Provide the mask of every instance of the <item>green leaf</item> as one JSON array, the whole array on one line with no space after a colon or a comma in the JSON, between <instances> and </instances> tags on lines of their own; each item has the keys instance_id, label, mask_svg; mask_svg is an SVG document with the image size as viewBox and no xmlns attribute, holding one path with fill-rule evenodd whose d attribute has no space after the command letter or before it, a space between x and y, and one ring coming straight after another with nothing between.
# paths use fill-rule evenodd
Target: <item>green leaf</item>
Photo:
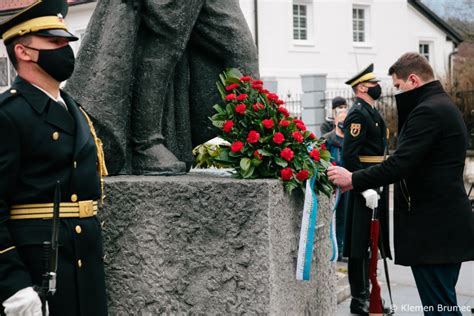
<instances>
[{"instance_id":1,"label":"green leaf","mask_svg":"<svg viewBox=\"0 0 474 316\"><path fill-rule=\"evenodd\" d=\"M253 158L251 161L252 165L256 167L258 167L262 162L263 161L257 158Z\"/></svg>"},{"instance_id":2,"label":"green leaf","mask_svg":"<svg viewBox=\"0 0 474 316\"><path fill-rule=\"evenodd\" d=\"M259 149L259 153L263 156L272 156L272 154L268 151L264 149Z\"/></svg>"},{"instance_id":3,"label":"green leaf","mask_svg":"<svg viewBox=\"0 0 474 316\"><path fill-rule=\"evenodd\" d=\"M249 166L251 167L247 170L242 170L241 174L244 179L248 179L253 177L253 175L255 168L254 166Z\"/></svg>"},{"instance_id":4,"label":"green leaf","mask_svg":"<svg viewBox=\"0 0 474 316\"><path fill-rule=\"evenodd\" d=\"M320 151L320 158L324 160L330 160L330 152L327 150L322 150L324 151Z\"/></svg>"},{"instance_id":5,"label":"green leaf","mask_svg":"<svg viewBox=\"0 0 474 316\"><path fill-rule=\"evenodd\" d=\"M242 158L240 161L240 166L242 170L246 171L250 168L251 164L251 160L248 158Z\"/></svg>"},{"instance_id":6,"label":"green leaf","mask_svg":"<svg viewBox=\"0 0 474 316\"><path fill-rule=\"evenodd\" d=\"M222 85L221 83L217 82L216 81L217 88L221 96L222 100L225 100L226 93L225 89Z\"/></svg>"},{"instance_id":7,"label":"green leaf","mask_svg":"<svg viewBox=\"0 0 474 316\"><path fill-rule=\"evenodd\" d=\"M222 121L217 121L213 120L212 122L213 126L217 127L218 128L222 128L224 123L226 122Z\"/></svg>"},{"instance_id":8,"label":"green leaf","mask_svg":"<svg viewBox=\"0 0 474 316\"><path fill-rule=\"evenodd\" d=\"M226 112L228 116L234 115L233 114L233 108L231 104L229 102L226 106Z\"/></svg>"},{"instance_id":9,"label":"green leaf","mask_svg":"<svg viewBox=\"0 0 474 316\"><path fill-rule=\"evenodd\" d=\"M275 157L275 163L280 166L284 168L288 166L288 162L285 160L281 158L277 157Z\"/></svg>"},{"instance_id":10,"label":"green leaf","mask_svg":"<svg viewBox=\"0 0 474 316\"><path fill-rule=\"evenodd\" d=\"M225 81L226 85L233 84L231 83L236 83L240 84L240 80L239 78L241 77L227 77Z\"/></svg>"},{"instance_id":11,"label":"green leaf","mask_svg":"<svg viewBox=\"0 0 474 316\"><path fill-rule=\"evenodd\" d=\"M216 104L212 107L219 113L225 113L224 109L220 106L222 105Z\"/></svg>"},{"instance_id":12,"label":"green leaf","mask_svg":"<svg viewBox=\"0 0 474 316\"><path fill-rule=\"evenodd\" d=\"M226 71L226 75L229 77L239 78L243 76L243 74L236 68L230 68Z\"/></svg>"}]
</instances>

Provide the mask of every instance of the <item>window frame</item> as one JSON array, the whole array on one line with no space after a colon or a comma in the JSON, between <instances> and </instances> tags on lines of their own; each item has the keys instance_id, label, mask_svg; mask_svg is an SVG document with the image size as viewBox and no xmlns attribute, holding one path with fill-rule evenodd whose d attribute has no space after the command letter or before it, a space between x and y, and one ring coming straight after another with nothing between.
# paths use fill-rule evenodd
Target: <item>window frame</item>
<instances>
[{"instance_id":1,"label":"window frame","mask_svg":"<svg viewBox=\"0 0 474 316\"><path fill-rule=\"evenodd\" d=\"M311 0L293 0L291 4L291 32L290 36L293 46L314 46L314 22L313 1ZM295 25L294 21L295 17L294 10L294 6L306 6L306 39L295 39Z\"/></svg>"},{"instance_id":2,"label":"window frame","mask_svg":"<svg viewBox=\"0 0 474 316\"><path fill-rule=\"evenodd\" d=\"M364 47L371 46L371 34L370 30L371 24L371 20L370 13L371 15L370 5L360 4L353 4L351 10L351 35L353 46L358 47ZM354 29L354 22L359 22L363 21L363 41L354 41L355 32L360 32L362 31ZM363 14L363 19L357 18L354 17L354 10L362 10Z\"/></svg>"}]
</instances>

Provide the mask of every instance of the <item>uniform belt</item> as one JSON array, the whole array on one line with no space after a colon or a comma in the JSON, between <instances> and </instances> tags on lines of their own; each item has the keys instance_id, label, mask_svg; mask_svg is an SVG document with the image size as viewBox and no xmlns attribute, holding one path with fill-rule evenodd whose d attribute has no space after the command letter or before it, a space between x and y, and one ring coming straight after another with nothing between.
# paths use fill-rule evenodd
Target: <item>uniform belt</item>
<instances>
[{"instance_id":1,"label":"uniform belt","mask_svg":"<svg viewBox=\"0 0 474 316\"><path fill-rule=\"evenodd\" d=\"M10 219L14 220L21 219L51 219L53 216L53 203L42 203L38 204L29 204L13 205L10 210ZM86 201L70 202L64 202L60 203L60 218L85 218L94 216L97 214L98 206L98 201L87 200Z\"/></svg>"},{"instance_id":2,"label":"uniform belt","mask_svg":"<svg viewBox=\"0 0 474 316\"><path fill-rule=\"evenodd\" d=\"M359 156L359 161L363 163L380 163L384 161L384 156Z\"/></svg>"}]
</instances>

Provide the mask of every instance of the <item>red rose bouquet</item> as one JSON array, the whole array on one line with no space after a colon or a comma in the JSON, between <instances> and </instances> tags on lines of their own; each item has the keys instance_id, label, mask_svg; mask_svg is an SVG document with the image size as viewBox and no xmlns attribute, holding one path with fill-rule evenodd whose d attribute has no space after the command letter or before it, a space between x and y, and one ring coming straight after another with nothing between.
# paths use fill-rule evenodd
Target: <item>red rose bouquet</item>
<instances>
[{"instance_id":1,"label":"red rose bouquet","mask_svg":"<svg viewBox=\"0 0 474 316\"><path fill-rule=\"evenodd\" d=\"M212 146L212 150L207 153L203 146L194 152L200 151L195 162L196 166L207 166L212 165L233 168L236 172L236 176L244 179L267 178L280 178L289 193L296 188L305 189L305 180L316 175L315 189L329 196L333 190L325 172L330 163L330 153L325 147L324 140L317 139L313 133L307 130L304 122L291 116L278 96L264 89L262 80L255 80L248 76L244 76L236 69L230 69L221 74L217 86L224 103L213 105L216 112L210 119L212 123L218 130L218 136L226 141L231 145ZM204 156L208 159L206 163L202 161Z\"/></svg>"}]
</instances>

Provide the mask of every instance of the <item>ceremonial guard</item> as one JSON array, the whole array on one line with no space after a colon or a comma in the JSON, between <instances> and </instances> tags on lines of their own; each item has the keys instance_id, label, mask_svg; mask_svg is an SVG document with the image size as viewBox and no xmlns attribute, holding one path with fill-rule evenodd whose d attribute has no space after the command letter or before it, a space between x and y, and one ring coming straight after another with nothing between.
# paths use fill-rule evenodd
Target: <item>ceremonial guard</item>
<instances>
[{"instance_id":1,"label":"ceremonial guard","mask_svg":"<svg viewBox=\"0 0 474 316\"><path fill-rule=\"evenodd\" d=\"M343 164L350 171L360 170L383 161L387 143L387 130L383 119L375 107L375 101L381 96L381 88L373 71L373 63L350 79L345 83L351 86L356 97L354 103L350 109L344 123ZM350 309L352 313L360 315L368 315L370 289L369 280L369 255L370 227L372 212L366 205L368 199L375 199L369 194L376 193L372 190L363 193L349 192L346 217L343 255L348 258L348 274L352 299ZM381 225L380 249L382 256L391 258L389 245L388 222L388 188L379 189L378 213Z\"/></svg>"},{"instance_id":2,"label":"ceremonial guard","mask_svg":"<svg viewBox=\"0 0 474 316\"><path fill-rule=\"evenodd\" d=\"M0 96L0 301L6 315L41 315L42 304L37 291L42 285L44 270L44 255L43 243L52 239L53 199L57 182L61 191L59 207L59 230L55 294L48 297L49 315L107 315L101 226L96 216L99 201L102 195L101 178L106 172L102 149L87 115L71 97L59 89L60 83L69 78L74 68L74 55L69 43L78 39L67 30L64 20L68 8L66 0L38 0L15 15L1 22L0 32L11 61L19 74L11 88Z\"/></svg>"}]
</instances>

